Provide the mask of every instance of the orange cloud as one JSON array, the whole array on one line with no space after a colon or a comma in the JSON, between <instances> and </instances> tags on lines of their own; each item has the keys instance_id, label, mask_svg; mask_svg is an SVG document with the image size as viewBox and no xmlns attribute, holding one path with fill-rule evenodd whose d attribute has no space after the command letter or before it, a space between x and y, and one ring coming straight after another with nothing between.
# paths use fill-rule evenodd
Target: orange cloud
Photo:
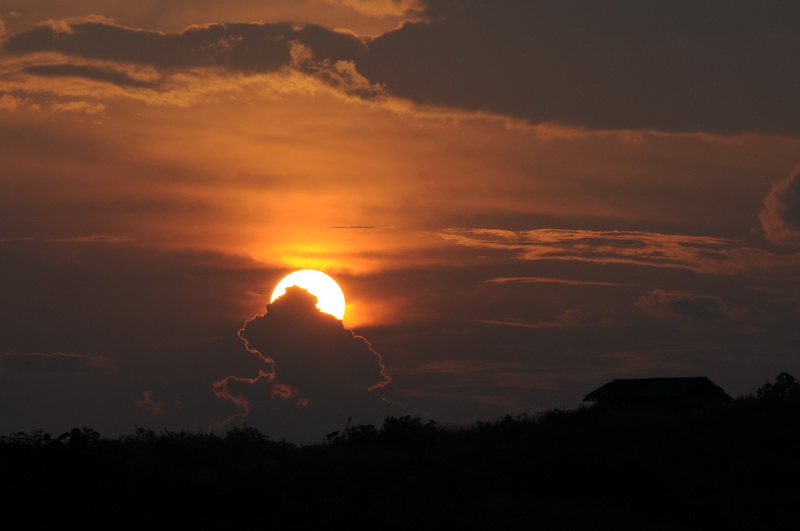
<instances>
[{"instance_id":1,"label":"orange cloud","mask_svg":"<svg viewBox=\"0 0 800 531\"><path fill-rule=\"evenodd\" d=\"M412 2L387 0L276 0L255 3L251 0L229 0L223 5L211 0L173 0L166 4L158 0L140 0L134 4L121 0L85 0L30 2L23 0L6 0L8 5L16 4L17 12L9 13L5 23L9 33L15 33L49 19L85 20L89 19L113 21L130 26L142 26L161 31L178 31L191 25L211 21L236 22L255 22L264 20L322 24L328 27L347 28L361 34L372 35L379 34L396 27L405 17L397 8ZM103 17L95 15L87 17L85 13L103 13Z\"/></svg>"},{"instance_id":2,"label":"orange cloud","mask_svg":"<svg viewBox=\"0 0 800 531\"><path fill-rule=\"evenodd\" d=\"M146 411L151 415L159 415L163 413L163 404L155 401L153 398L153 391L144 391L142 400L136 400L136 404L142 408Z\"/></svg>"},{"instance_id":3,"label":"orange cloud","mask_svg":"<svg viewBox=\"0 0 800 531\"><path fill-rule=\"evenodd\" d=\"M252 386L260 382L271 382L274 378L274 373L260 370L258 376L252 378L240 377L231 375L213 383L212 388L214 395L221 399L230 401L239 411L221 421L214 423L208 428L212 430L226 425L240 418L246 418L250 415L251 407L251 401L241 392L238 393L231 390L231 384L245 384L248 386ZM274 385L272 397L276 396Z\"/></svg>"},{"instance_id":4,"label":"orange cloud","mask_svg":"<svg viewBox=\"0 0 800 531\"><path fill-rule=\"evenodd\" d=\"M421 0L323 0L327 3L334 5L341 5L349 7L360 13L375 17L385 18L386 17L402 17L421 9Z\"/></svg>"}]
</instances>

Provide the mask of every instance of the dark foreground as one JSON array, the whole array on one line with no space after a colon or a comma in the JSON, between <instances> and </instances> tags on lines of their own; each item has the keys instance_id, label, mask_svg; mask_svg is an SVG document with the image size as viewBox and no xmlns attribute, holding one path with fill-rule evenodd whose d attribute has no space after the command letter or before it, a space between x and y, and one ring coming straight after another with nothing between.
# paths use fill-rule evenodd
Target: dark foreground
<instances>
[{"instance_id":1,"label":"dark foreground","mask_svg":"<svg viewBox=\"0 0 800 531\"><path fill-rule=\"evenodd\" d=\"M42 432L5 436L0 445L0 476L9 492L4 501L4 521L20 516L27 525L79 523L91 527L130 527L177 524L207 528L233 524L271 528L308 524L348 526L365 524L383 529L447 528L502 529L740 529L795 528L800 510L800 401L795 397L776 399L747 397L726 405L693 409L666 407L593 408L547 412L534 417L507 418L460 429L443 428L415 417L388 418L382 427L355 426L319 445L300 447L272 440L252 428L235 428L223 435L143 431L111 441L84 427L56 441Z\"/></svg>"}]
</instances>

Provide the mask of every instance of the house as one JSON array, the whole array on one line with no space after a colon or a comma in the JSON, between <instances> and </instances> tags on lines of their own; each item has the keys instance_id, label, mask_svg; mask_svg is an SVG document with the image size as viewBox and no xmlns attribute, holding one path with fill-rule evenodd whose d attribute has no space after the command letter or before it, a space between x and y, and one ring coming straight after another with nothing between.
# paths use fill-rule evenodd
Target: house
<instances>
[{"instance_id":1,"label":"house","mask_svg":"<svg viewBox=\"0 0 800 531\"><path fill-rule=\"evenodd\" d=\"M607 405L659 405L698 406L731 402L732 398L721 388L705 377L681 377L671 378L616 379L604 385L585 396L583 401Z\"/></svg>"}]
</instances>

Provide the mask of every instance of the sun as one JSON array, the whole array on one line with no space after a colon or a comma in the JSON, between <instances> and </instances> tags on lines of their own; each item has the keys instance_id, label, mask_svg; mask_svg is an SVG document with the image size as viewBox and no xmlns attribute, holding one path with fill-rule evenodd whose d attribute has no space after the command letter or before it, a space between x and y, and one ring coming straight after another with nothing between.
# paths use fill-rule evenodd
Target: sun
<instances>
[{"instance_id":1,"label":"sun","mask_svg":"<svg viewBox=\"0 0 800 531\"><path fill-rule=\"evenodd\" d=\"M305 269L293 272L281 279L273 291L269 302L271 302L283 295L288 287L297 286L307 291L318 298L317 308L321 311L332 315L341 321L345 315L345 300L343 292L335 280L326 274L317 270Z\"/></svg>"}]
</instances>

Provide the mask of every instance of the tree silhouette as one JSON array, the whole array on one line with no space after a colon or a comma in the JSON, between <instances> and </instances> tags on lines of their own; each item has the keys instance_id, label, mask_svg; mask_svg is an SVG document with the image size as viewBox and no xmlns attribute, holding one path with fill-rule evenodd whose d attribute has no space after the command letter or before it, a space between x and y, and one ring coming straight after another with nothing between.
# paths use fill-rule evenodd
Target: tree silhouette
<instances>
[{"instance_id":1,"label":"tree silhouette","mask_svg":"<svg viewBox=\"0 0 800 531\"><path fill-rule=\"evenodd\" d=\"M777 376L774 384L769 382L757 390L757 398L778 399L794 397L800 397L800 382L795 378L786 372L782 372Z\"/></svg>"}]
</instances>

